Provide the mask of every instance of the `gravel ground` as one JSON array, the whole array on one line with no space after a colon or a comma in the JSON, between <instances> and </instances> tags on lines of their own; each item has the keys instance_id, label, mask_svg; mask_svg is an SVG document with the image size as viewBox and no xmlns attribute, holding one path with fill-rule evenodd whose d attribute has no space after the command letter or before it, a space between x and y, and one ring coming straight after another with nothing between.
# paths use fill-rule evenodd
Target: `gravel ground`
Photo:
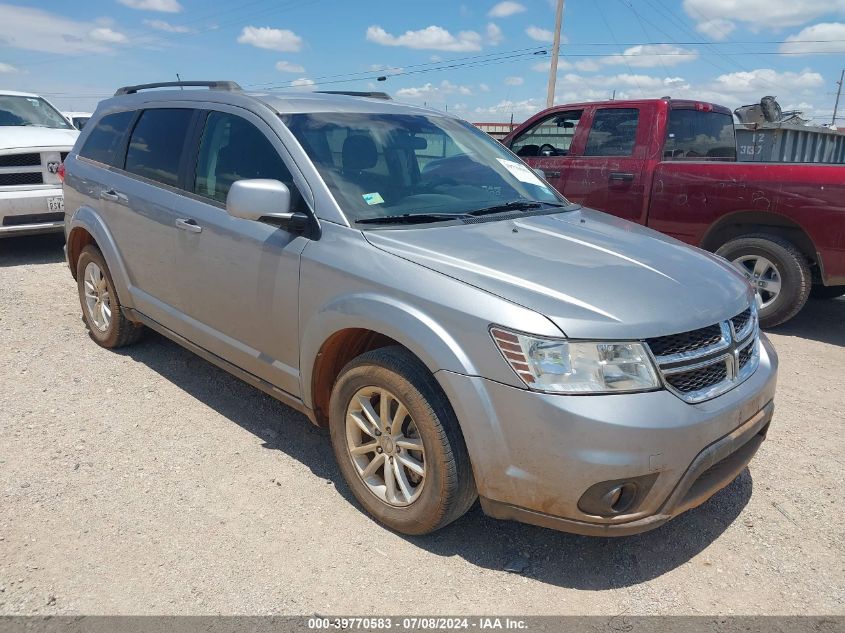
<instances>
[{"instance_id":1,"label":"gravel ground","mask_svg":"<svg viewBox=\"0 0 845 633\"><path fill-rule=\"evenodd\" d=\"M382 529L359 510L334 465L327 434L311 426L305 418L156 334L118 354L98 348L85 334L73 281L63 263L60 238L0 240L0 614L267 614L271 613L430 614L845 614L845 530L840 503L845 496L845 300L811 302L795 320L770 334L782 360L776 412L769 436L748 471L710 501L652 533L621 539L587 538L486 518L477 506L458 522L427 538L407 538Z\"/></svg>"}]
</instances>

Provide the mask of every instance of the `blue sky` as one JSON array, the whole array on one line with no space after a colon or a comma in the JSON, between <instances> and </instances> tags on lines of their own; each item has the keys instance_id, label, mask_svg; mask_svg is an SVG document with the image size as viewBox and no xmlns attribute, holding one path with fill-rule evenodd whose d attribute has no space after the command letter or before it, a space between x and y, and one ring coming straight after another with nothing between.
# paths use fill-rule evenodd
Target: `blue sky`
<instances>
[{"instance_id":1,"label":"blue sky","mask_svg":"<svg viewBox=\"0 0 845 633\"><path fill-rule=\"evenodd\" d=\"M453 2L445 0L250 0L223 2L192 0L45 0L0 5L0 87L42 93L63 109L89 110L121 85L176 79L232 79L253 88L385 90L396 98L448 110L473 121L523 120L545 106L551 31L554 26L554 0L528 0ZM845 0L567 0L564 18L562 55L557 79L556 102L611 98L675 96L714 101L735 108L769 94L777 96L784 109L800 109L819 122L829 122L839 73L845 65Z\"/></svg>"}]
</instances>

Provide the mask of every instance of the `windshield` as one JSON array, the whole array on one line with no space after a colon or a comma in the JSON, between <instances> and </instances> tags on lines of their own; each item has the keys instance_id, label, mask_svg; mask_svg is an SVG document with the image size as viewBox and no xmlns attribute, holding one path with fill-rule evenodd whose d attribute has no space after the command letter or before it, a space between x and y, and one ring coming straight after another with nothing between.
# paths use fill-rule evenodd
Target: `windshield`
<instances>
[{"instance_id":1,"label":"windshield","mask_svg":"<svg viewBox=\"0 0 845 633\"><path fill-rule=\"evenodd\" d=\"M39 97L28 97L22 96L0 95L0 126L26 126L67 129L74 129L62 115L43 99Z\"/></svg>"},{"instance_id":2,"label":"windshield","mask_svg":"<svg viewBox=\"0 0 845 633\"><path fill-rule=\"evenodd\" d=\"M350 221L356 222L403 216L423 217L442 215L452 216L510 205L510 209L519 208L521 203L538 203L558 206L570 204L499 143L473 126L449 117L393 114L333 113L286 114L283 119L309 156Z\"/></svg>"}]
</instances>

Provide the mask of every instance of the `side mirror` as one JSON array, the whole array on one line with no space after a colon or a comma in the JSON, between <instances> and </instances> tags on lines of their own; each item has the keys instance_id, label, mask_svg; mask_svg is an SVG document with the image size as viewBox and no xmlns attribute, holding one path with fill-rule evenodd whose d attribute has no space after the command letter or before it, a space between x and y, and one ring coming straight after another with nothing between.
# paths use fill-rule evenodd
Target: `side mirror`
<instances>
[{"instance_id":1,"label":"side mirror","mask_svg":"<svg viewBox=\"0 0 845 633\"><path fill-rule=\"evenodd\" d=\"M226 212L233 217L272 224L292 233L303 233L308 230L310 223L310 217L304 213L291 211L291 196L289 188L280 181L268 179L245 179L236 181L232 185L227 196L226 205Z\"/></svg>"}]
</instances>

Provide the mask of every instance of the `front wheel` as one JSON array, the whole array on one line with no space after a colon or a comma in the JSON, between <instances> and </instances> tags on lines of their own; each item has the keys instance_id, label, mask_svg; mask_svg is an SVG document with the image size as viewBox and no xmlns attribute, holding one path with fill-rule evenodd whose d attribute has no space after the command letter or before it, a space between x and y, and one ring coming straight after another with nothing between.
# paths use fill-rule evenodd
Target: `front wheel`
<instances>
[{"instance_id":1,"label":"front wheel","mask_svg":"<svg viewBox=\"0 0 845 633\"><path fill-rule=\"evenodd\" d=\"M731 240L717 250L717 254L731 261L746 277L756 290L760 325L766 328L774 327L787 321L797 314L807 301L811 286L811 275L808 263L801 252L790 242L776 235L754 234Z\"/></svg>"},{"instance_id":2,"label":"front wheel","mask_svg":"<svg viewBox=\"0 0 845 633\"><path fill-rule=\"evenodd\" d=\"M388 347L366 353L353 360L344 368L333 389L330 406L330 429L333 449L342 474L357 499L372 516L391 529L407 534L420 535L439 529L463 515L477 497L466 446L452 408L433 376L421 362L402 347Z\"/></svg>"}]
</instances>

